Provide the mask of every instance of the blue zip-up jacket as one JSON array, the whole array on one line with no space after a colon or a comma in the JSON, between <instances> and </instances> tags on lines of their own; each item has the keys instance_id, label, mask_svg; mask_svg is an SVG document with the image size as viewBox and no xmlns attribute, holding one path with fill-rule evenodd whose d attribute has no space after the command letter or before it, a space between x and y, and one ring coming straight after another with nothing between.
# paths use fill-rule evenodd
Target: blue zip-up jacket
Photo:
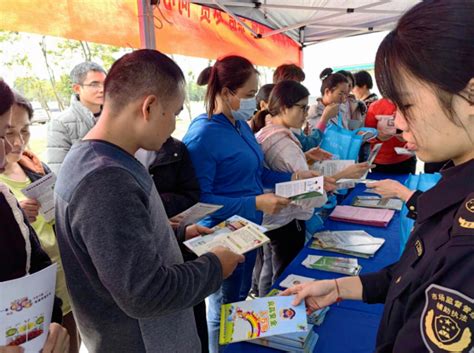
<instances>
[{"instance_id":1,"label":"blue zip-up jacket","mask_svg":"<svg viewBox=\"0 0 474 353\"><path fill-rule=\"evenodd\" d=\"M183 140L187 147L191 157L201 189L201 201L225 206L201 222L207 226L212 226L234 215L239 215L260 225L263 217L262 212L256 209L256 196L263 194L264 188L274 188L275 183L291 180L291 174L270 171L264 167L264 155L250 128L246 122L236 121L235 126L222 114L213 115L210 120L206 114L202 114L193 120Z\"/></svg>"}]
</instances>

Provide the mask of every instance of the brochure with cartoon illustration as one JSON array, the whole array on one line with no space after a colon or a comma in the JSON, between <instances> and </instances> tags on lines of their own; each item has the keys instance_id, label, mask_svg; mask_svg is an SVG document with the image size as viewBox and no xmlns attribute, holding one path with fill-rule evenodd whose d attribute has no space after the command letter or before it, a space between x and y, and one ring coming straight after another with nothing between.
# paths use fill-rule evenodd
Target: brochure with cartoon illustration
<instances>
[{"instance_id":1,"label":"brochure with cartoon illustration","mask_svg":"<svg viewBox=\"0 0 474 353\"><path fill-rule=\"evenodd\" d=\"M260 298L253 300L221 305L221 318L219 344L225 344L281 334L304 332L308 330L306 311L304 301L297 306L291 304L295 296L277 296Z\"/></svg>"},{"instance_id":2,"label":"brochure with cartoon illustration","mask_svg":"<svg viewBox=\"0 0 474 353\"><path fill-rule=\"evenodd\" d=\"M270 241L269 238L262 233L266 231L266 228L260 226L239 216L234 216L213 227L214 233L193 238L184 242L187 247L196 254L200 256L217 246L224 246L237 253L242 254L259 247Z\"/></svg>"},{"instance_id":3,"label":"brochure with cartoon illustration","mask_svg":"<svg viewBox=\"0 0 474 353\"><path fill-rule=\"evenodd\" d=\"M21 278L0 283L0 346L19 346L23 347L25 353L37 353L41 351L46 340L51 319L54 301L57 265L53 263L52 265L34 274L25 276Z\"/></svg>"}]
</instances>

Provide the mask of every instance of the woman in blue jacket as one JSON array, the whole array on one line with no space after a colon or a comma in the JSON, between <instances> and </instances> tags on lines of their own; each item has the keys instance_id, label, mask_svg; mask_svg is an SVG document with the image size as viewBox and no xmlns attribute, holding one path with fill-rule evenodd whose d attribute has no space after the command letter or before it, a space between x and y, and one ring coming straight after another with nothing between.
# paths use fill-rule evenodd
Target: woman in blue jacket
<instances>
[{"instance_id":1,"label":"woman in blue jacket","mask_svg":"<svg viewBox=\"0 0 474 353\"><path fill-rule=\"evenodd\" d=\"M189 150L201 189L201 201L225 206L204 221L204 225L212 226L234 215L238 215L258 224L262 221L263 213L273 214L278 212L289 204L289 200L270 193L264 193L264 189L273 189L275 183L316 176L313 171L290 173L276 173L263 167L264 155L247 122L254 112L256 105L255 95L258 87L258 73L254 67L247 59L237 56L228 56L216 61L215 65L200 74L199 82L208 85L205 100L207 113L201 115L194 119L183 140ZM221 289L210 297L208 315L209 343L210 353L218 352L218 339L221 304L245 299L250 288L252 271L255 261L255 251L246 254L246 259L223 284Z\"/></svg>"}]
</instances>

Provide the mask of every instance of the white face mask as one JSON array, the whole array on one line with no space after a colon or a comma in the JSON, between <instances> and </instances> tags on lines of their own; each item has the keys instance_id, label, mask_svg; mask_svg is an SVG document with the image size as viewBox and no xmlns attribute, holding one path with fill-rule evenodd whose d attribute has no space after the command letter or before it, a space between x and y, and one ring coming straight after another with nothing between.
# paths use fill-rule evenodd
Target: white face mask
<instances>
[{"instance_id":1,"label":"white face mask","mask_svg":"<svg viewBox=\"0 0 474 353\"><path fill-rule=\"evenodd\" d=\"M245 121L249 120L253 115L256 109L256 98L254 97L252 98L239 98L240 102L240 106L238 110L231 110L232 117L236 120Z\"/></svg>"}]
</instances>

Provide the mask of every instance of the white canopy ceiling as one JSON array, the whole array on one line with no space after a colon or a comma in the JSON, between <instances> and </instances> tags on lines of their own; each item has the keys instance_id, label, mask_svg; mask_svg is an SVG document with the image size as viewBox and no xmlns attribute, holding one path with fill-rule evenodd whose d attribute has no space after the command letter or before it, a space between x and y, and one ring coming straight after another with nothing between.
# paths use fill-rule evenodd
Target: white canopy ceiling
<instances>
[{"instance_id":1,"label":"white canopy ceiling","mask_svg":"<svg viewBox=\"0 0 474 353\"><path fill-rule=\"evenodd\" d=\"M244 18L250 19L270 27L274 30L264 34L263 38L279 33L283 33L304 46L332 39L392 29L401 15L420 0L399 0L395 1L381 0L267 0L258 1L248 0L201 0L191 2L223 10L233 16L237 15ZM242 23L247 29L251 31L249 27Z\"/></svg>"}]
</instances>

